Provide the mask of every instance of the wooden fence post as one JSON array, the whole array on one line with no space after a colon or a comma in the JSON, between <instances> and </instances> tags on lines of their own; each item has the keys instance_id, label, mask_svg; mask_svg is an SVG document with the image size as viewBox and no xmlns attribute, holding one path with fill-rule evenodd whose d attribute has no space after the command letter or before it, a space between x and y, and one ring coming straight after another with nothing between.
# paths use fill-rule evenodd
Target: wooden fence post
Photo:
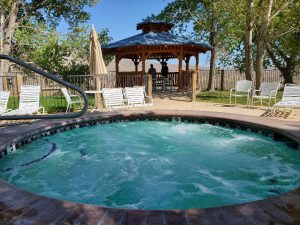
<instances>
[{"instance_id":1,"label":"wooden fence post","mask_svg":"<svg viewBox=\"0 0 300 225\"><path fill-rule=\"evenodd\" d=\"M23 76L21 74L17 74L16 77L16 87L17 95L19 95L21 91L21 87L23 84Z\"/></svg>"},{"instance_id":2,"label":"wooden fence post","mask_svg":"<svg viewBox=\"0 0 300 225\"><path fill-rule=\"evenodd\" d=\"M194 70L192 73L192 99L191 97L193 103L194 102L196 101L196 96L197 92L196 94L197 88L197 74Z\"/></svg>"},{"instance_id":3,"label":"wooden fence post","mask_svg":"<svg viewBox=\"0 0 300 225\"><path fill-rule=\"evenodd\" d=\"M224 91L224 78L225 72L223 68L221 71L221 91Z\"/></svg>"},{"instance_id":4,"label":"wooden fence post","mask_svg":"<svg viewBox=\"0 0 300 225\"><path fill-rule=\"evenodd\" d=\"M147 76L147 95L150 97L152 97L152 76L153 75L149 74Z\"/></svg>"}]
</instances>

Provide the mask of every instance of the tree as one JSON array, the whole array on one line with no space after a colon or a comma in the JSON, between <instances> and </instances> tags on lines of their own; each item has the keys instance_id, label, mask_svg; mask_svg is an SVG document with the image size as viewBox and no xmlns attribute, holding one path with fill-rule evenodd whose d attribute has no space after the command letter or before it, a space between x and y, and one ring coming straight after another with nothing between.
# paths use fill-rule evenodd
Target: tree
<instances>
[{"instance_id":1,"label":"tree","mask_svg":"<svg viewBox=\"0 0 300 225\"><path fill-rule=\"evenodd\" d=\"M269 56L274 64L281 72L284 78L284 83L294 83L292 78L300 72L300 37L299 33L293 33L279 39L268 44L267 48L267 52Z\"/></svg>"},{"instance_id":2,"label":"tree","mask_svg":"<svg viewBox=\"0 0 300 225\"><path fill-rule=\"evenodd\" d=\"M217 53L225 50L226 42L230 43L235 36L234 32L240 32L237 30L232 22L235 15L229 10L229 6L227 1L219 0L215 0L211 1L207 0L175 0L167 5L158 16L159 19L164 19L172 22L176 24L176 27L179 33L186 33L189 27L193 26L193 31L189 34L197 40L207 40L213 48L211 54L209 80L207 90L214 91L214 83L217 57ZM238 20L237 24L241 22Z\"/></svg>"},{"instance_id":3,"label":"tree","mask_svg":"<svg viewBox=\"0 0 300 225\"><path fill-rule=\"evenodd\" d=\"M272 22L270 29L270 35L272 38L269 42L267 46L267 52L273 63L281 72L283 75L285 83L293 83L293 76L300 72L300 13L299 15L300 1L291 1L286 9L280 12Z\"/></svg>"},{"instance_id":4,"label":"tree","mask_svg":"<svg viewBox=\"0 0 300 225\"><path fill-rule=\"evenodd\" d=\"M85 6L92 6L98 1L94 0L74 0L70 1L60 0L50 0L52 1L44 0L2 0L0 4L0 17L3 18L3 22L0 27L0 34L2 34L3 44L2 49L2 53L6 54L10 54L12 48L13 40L16 29L21 27L29 21L35 21L47 23L49 26L56 27L61 19L64 19L71 27L75 27L79 24L85 21L89 18L89 14L85 10ZM7 67L8 66L4 65L4 72L7 71Z\"/></svg>"},{"instance_id":5,"label":"tree","mask_svg":"<svg viewBox=\"0 0 300 225\"><path fill-rule=\"evenodd\" d=\"M77 27L73 29L68 33L64 35L58 33L54 28L48 27L44 24L40 23L30 24L28 22L26 28L18 28L15 33L15 39L12 55L25 61L31 61L36 65L48 71L60 74L61 75L87 74L89 70L88 58L89 56L89 35L87 27ZM102 44L108 43L111 39L106 28L98 32L99 40ZM106 64L112 60L112 57L105 57Z\"/></svg>"},{"instance_id":6,"label":"tree","mask_svg":"<svg viewBox=\"0 0 300 225\"><path fill-rule=\"evenodd\" d=\"M262 74L263 62L267 48L270 56L275 66L279 66L278 60L276 63L276 57L275 55L279 56L280 54L277 47L280 42L283 44L282 40L279 41L280 37L286 38L290 34L299 32L299 1L295 0L280 0L276 1L270 0L265 1L258 1L257 8L258 16L255 21L256 29L256 88L259 88L262 80ZM286 80L290 80L287 74L292 71L288 72L281 69L287 75ZM288 54L286 59L282 58L282 60L287 60L286 63L287 63L289 57ZM292 43L297 40L293 39L294 40L288 44L294 45ZM289 66L290 67L292 63L288 62Z\"/></svg>"},{"instance_id":7,"label":"tree","mask_svg":"<svg viewBox=\"0 0 300 225\"><path fill-rule=\"evenodd\" d=\"M273 5L273 0L268 0L266 1L260 1L258 5L259 9L258 15L256 23L256 49L257 47L256 54L256 70L255 68L256 74L256 89L259 89L261 85L262 80L262 76L263 62L265 55L267 43L269 25L271 17L271 13Z\"/></svg>"}]
</instances>

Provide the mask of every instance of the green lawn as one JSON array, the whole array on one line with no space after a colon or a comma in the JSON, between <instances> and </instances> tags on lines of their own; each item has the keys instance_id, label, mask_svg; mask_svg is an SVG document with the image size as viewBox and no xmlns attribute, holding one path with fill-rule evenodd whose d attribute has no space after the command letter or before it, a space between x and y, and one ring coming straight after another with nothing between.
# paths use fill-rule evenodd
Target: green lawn
<instances>
[{"instance_id":1,"label":"green lawn","mask_svg":"<svg viewBox=\"0 0 300 225\"><path fill-rule=\"evenodd\" d=\"M65 112L67 104L66 106L66 103L65 98L62 96L42 96L40 100L40 105L44 107L45 108L45 112L50 114L52 113ZM17 96L10 96L8 104L8 109L17 109L19 104ZM89 102L89 106L93 106L95 101L93 96L88 96ZM79 105L80 104L76 105L76 110L79 109Z\"/></svg>"},{"instance_id":2,"label":"green lawn","mask_svg":"<svg viewBox=\"0 0 300 225\"><path fill-rule=\"evenodd\" d=\"M65 112L66 108L66 102L64 97L62 96L46 96L48 97L43 96L40 101L42 106L45 108L45 112L48 113L52 113ZM229 91L217 91L213 92L203 91L198 95L197 96L197 101L202 102L209 102L216 103L229 104ZM18 98L15 96L11 96L9 99L8 108L10 109L14 109L18 108ZM238 97L237 100L237 104L246 105L246 97L240 98L242 97ZM89 101L89 105L90 107L94 106L95 100L94 102L94 97L89 95L88 97ZM277 101L280 101L282 97L282 91L279 91L277 95ZM254 105L256 106L260 106L260 102L256 101ZM78 105L75 110L79 109ZM266 102L264 105L267 106ZM233 102L234 104L234 100L233 98Z\"/></svg>"},{"instance_id":3,"label":"green lawn","mask_svg":"<svg viewBox=\"0 0 300 225\"><path fill-rule=\"evenodd\" d=\"M230 92L228 91L217 91L213 92L203 91L201 93L197 95L197 101L202 102L211 102L216 103L229 104L230 102L230 97L229 99ZM237 104L246 105L246 97L237 97ZM282 91L279 91L277 94L277 101L280 101L282 97ZM255 106L260 106L260 102L256 100L254 103ZM234 105L234 98L232 98L232 102ZM267 106L267 103L263 103L264 106ZM274 104L274 101L272 101L272 104Z\"/></svg>"}]
</instances>

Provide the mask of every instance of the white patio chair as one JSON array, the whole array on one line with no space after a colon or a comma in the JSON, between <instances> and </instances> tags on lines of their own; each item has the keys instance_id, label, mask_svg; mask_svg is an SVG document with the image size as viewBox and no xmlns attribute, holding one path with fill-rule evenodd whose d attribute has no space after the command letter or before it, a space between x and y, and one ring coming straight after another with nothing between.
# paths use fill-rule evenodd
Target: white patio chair
<instances>
[{"instance_id":1,"label":"white patio chair","mask_svg":"<svg viewBox=\"0 0 300 225\"><path fill-rule=\"evenodd\" d=\"M290 108L288 109L300 108L300 85L288 84L286 84L284 88L283 93L282 100L273 105L273 110L271 110L272 115L280 109L278 108Z\"/></svg>"},{"instance_id":2,"label":"white patio chair","mask_svg":"<svg viewBox=\"0 0 300 225\"><path fill-rule=\"evenodd\" d=\"M275 103L276 103L276 98L278 90L280 86L280 83L278 82L276 83L262 83L260 89L258 90L254 90L252 94L252 98L251 105L253 105L253 103L254 99L258 99L260 102L262 107L264 101L265 102L268 103L269 108L272 100L273 98Z\"/></svg>"},{"instance_id":3,"label":"white patio chair","mask_svg":"<svg viewBox=\"0 0 300 225\"><path fill-rule=\"evenodd\" d=\"M236 98L238 97L247 97L247 105L248 107L250 103L250 99L252 87L252 81L246 80L239 80L241 81L237 81L236 84L235 88L230 89L230 105L232 105L232 97L234 97L235 99L235 105L236 103Z\"/></svg>"},{"instance_id":4,"label":"white patio chair","mask_svg":"<svg viewBox=\"0 0 300 225\"><path fill-rule=\"evenodd\" d=\"M42 113L44 114L44 108L40 106L40 86L32 85L22 85L21 88L20 97L19 108L3 114L1 115L30 115L34 113L39 113L39 110L42 109Z\"/></svg>"},{"instance_id":5,"label":"white patio chair","mask_svg":"<svg viewBox=\"0 0 300 225\"><path fill-rule=\"evenodd\" d=\"M102 94L104 102L106 108L109 108L110 111L114 109L124 109L129 107L130 106L125 103L127 103L125 99L124 100L123 92L122 88L103 88L102 90Z\"/></svg>"},{"instance_id":6,"label":"white patio chair","mask_svg":"<svg viewBox=\"0 0 300 225\"><path fill-rule=\"evenodd\" d=\"M0 114L2 114L6 112L7 112L7 108L9 97L10 92L8 91L0 91Z\"/></svg>"},{"instance_id":7,"label":"white patio chair","mask_svg":"<svg viewBox=\"0 0 300 225\"><path fill-rule=\"evenodd\" d=\"M66 113L71 109L71 105L78 104L78 103L82 105L83 104L82 97L81 99L80 95L73 95L69 94L68 90L65 88L61 88L61 90L67 102L67 106Z\"/></svg>"},{"instance_id":8,"label":"white patio chair","mask_svg":"<svg viewBox=\"0 0 300 225\"><path fill-rule=\"evenodd\" d=\"M161 89L159 90L161 91L165 91L166 86L164 77L156 77L155 83L154 88L155 86L155 90Z\"/></svg>"},{"instance_id":9,"label":"white patio chair","mask_svg":"<svg viewBox=\"0 0 300 225\"><path fill-rule=\"evenodd\" d=\"M164 80L165 84L165 89L170 89L168 90L173 91L173 80L169 78L165 78L165 82Z\"/></svg>"},{"instance_id":10,"label":"white patio chair","mask_svg":"<svg viewBox=\"0 0 300 225\"><path fill-rule=\"evenodd\" d=\"M128 87L124 88L124 95L127 100L129 105L133 105L133 107L140 107L153 106L153 102L151 97L147 96L146 92L145 91L145 87L143 86L144 87L138 86L140 87Z\"/></svg>"}]
</instances>

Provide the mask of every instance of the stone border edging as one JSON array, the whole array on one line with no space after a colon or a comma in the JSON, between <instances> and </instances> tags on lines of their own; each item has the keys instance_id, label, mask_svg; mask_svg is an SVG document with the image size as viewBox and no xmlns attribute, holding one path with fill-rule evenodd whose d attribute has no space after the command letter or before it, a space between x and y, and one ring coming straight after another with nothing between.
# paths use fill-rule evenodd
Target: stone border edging
<instances>
[{"instance_id":1,"label":"stone border edging","mask_svg":"<svg viewBox=\"0 0 300 225\"><path fill-rule=\"evenodd\" d=\"M51 223L56 224L102 224L106 225L125 224L179 224L196 225L205 224L209 225L230 224L241 224L245 225L262 224L289 224L293 225L300 224L300 188L285 194L258 201L237 205L203 209L175 210L138 210L118 209L89 205L81 204L54 199L34 194L20 189L0 179L0 221L13 224L47 224ZM100 119L119 118L128 119L133 116L138 117L148 116L161 117L201 118L213 120L217 123L224 121L266 129L285 136L295 141L299 146L300 140L300 122L291 122L248 116L232 114L210 112L190 111L175 111L158 110L154 111L130 111L110 113L98 113L86 115L80 118L56 121L38 121L28 125L22 125L14 127L0 128L0 151L7 150L6 146L10 146L21 141L38 138L37 133L50 132L57 127L67 127L66 125L74 123L83 125L89 121L96 121Z\"/></svg>"}]
</instances>

